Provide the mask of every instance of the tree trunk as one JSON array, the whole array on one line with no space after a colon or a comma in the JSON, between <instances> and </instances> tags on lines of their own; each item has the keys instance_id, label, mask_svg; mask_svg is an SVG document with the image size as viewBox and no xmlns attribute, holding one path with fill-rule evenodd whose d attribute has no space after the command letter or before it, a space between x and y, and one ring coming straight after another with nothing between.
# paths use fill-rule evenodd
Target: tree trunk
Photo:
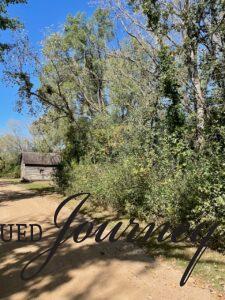
<instances>
[{"instance_id":1,"label":"tree trunk","mask_svg":"<svg viewBox=\"0 0 225 300\"><path fill-rule=\"evenodd\" d=\"M197 61L197 51L192 50L191 53L191 63L193 67L191 74L192 74L192 81L195 98L196 104L195 102L196 112L196 136L197 134L196 143L196 147L201 150L204 145L205 141L204 137L205 121L205 101L201 85L201 82L199 76Z\"/></svg>"},{"instance_id":2,"label":"tree trunk","mask_svg":"<svg viewBox=\"0 0 225 300\"><path fill-rule=\"evenodd\" d=\"M205 141L204 137L205 119L205 105L204 96L203 96L200 82L199 78L196 78L195 86L196 86L197 93L196 98L197 96L197 109L196 113L197 117L197 139L196 144L199 149L201 149L204 145Z\"/></svg>"}]
</instances>

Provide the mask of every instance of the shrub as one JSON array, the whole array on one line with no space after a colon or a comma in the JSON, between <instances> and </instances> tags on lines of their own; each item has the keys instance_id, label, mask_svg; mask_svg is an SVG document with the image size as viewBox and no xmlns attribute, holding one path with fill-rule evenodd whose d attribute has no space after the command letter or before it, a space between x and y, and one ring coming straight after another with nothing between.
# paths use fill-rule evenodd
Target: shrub
<instances>
[{"instance_id":1,"label":"shrub","mask_svg":"<svg viewBox=\"0 0 225 300\"><path fill-rule=\"evenodd\" d=\"M91 164L87 162L81 164L73 163L68 175L68 186L66 192L69 194L80 192L91 192L93 204L105 207L113 207L117 212L148 221L169 221L173 223L188 221L193 225L205 222L219 221L221 224L215 234L211 246L223 251L225 243L225 187L223 183L225 179L225 174L221 160L205 157L192 159L187 155L182 164L174 164L174 161L169 158L169 155L165 155L156 161L154 156L147 162L139 157L129 156L122 158L116 163L107 162L100 164ZM185 170L182 168L185 164Z\"/></svg>"}]
</instances>

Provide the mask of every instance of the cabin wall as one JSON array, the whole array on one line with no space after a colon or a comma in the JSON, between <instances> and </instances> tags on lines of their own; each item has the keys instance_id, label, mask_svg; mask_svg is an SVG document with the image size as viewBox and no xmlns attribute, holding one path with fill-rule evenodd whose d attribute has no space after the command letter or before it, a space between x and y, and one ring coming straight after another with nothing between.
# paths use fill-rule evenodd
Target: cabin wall
<instances>
[{"instance_id":1,"label":"cabin wall","mask_svg":"<svg viewBox=\"0 0 225 300\"><path fill-rule=\"evenodd\" d=\"M21 165L21 178L25 178L25 165L22 160Z\"/></svg>"},{"instance_id":2,"label":"cabin wall","mask_svg":"<svg viewBox=\"0 0 225 300\"><path fill-rule=\"evenodd\" d=\"M52 179L52 175L54 174L56 170L55 167L47 166L31 166L22 164L21 167L21 178L32 181L41 180L50 180Z\"/></svg>"}]
</instances>

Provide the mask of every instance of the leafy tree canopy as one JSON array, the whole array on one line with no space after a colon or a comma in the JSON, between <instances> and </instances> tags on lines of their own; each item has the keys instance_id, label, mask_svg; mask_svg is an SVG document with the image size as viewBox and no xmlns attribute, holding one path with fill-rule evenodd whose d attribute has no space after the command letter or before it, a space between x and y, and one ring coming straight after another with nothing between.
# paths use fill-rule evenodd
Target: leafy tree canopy
<instances>
[{"instance_id":1,"label":"leafy tree canopy","mask_svg":"<svg viewBox=\"0 0 225 300\"><path fill-rule=\"evenodd\" d=\"M13 18L11 18L8 16L7 9L10 4L14 4L27 3L27 1L25 0L1 0L0 5L0 30L2 30L4 31L8 29L10 30L14 30L18 29L22 25L17 19ZM7 43L0 43L0 59L2 59L2 55L4 51L10 49L10 45Z\"/></svg>"}]
</instances>

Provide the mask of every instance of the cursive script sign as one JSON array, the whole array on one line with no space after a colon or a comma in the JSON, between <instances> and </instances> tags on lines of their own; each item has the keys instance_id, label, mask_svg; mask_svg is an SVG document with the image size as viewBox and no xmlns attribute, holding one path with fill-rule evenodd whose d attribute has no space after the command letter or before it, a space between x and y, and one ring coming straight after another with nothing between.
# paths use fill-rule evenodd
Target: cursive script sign
<instances>
[{"instance_id":1,"label":"cursive script sign","mask_svg":"<svg viewBox=\"0 0 225 300\"><path fill-rule=\"evenodd\" d=\"M187 241L198 244L197 250L191 259L180 281L180 286L184 286L188 280L197 263L206 249L211 236L219 225L219 223L213 223L207 226L205 223L201 223L193 229L190 229L190 223L178 224L175 228L168 222L156 227L155 223L149 223L145 228L141 230L139 225L134 218L130 220L128 225L123 230L123 222L118 222L110 231L106 229L110 222L105 222L99 225L99 223L95 229L93 222L85 222L78 225L72 230L71 224L73 223L85 202L89 199L90 195L89 193L81 193L71 196L62 201L55 212L54 219L54 224L60 230L53 244L49 248L33 257L24 267L21 273L21 278L24 280L28 280L33 278L39 274L44 269L55 254L60 245L61 245L71 238L73 239L75 243L81 243L88 238L95 238L96 243L100 243L105 240L108 239L110 243L114 243L125 236L125 240L128 242L140 241L141 242L146 242L157 235L157 241L161 242L169 240L173 243L175 243ZM82 197L81 201L74 209L63 224L60 227L58 220L59 214L64 206L73 199L79 198L77 197ZM29 272L29 267L31 264L42 256L44 257L43 261L31 275Z\"/></svg>"}]
</instances>

